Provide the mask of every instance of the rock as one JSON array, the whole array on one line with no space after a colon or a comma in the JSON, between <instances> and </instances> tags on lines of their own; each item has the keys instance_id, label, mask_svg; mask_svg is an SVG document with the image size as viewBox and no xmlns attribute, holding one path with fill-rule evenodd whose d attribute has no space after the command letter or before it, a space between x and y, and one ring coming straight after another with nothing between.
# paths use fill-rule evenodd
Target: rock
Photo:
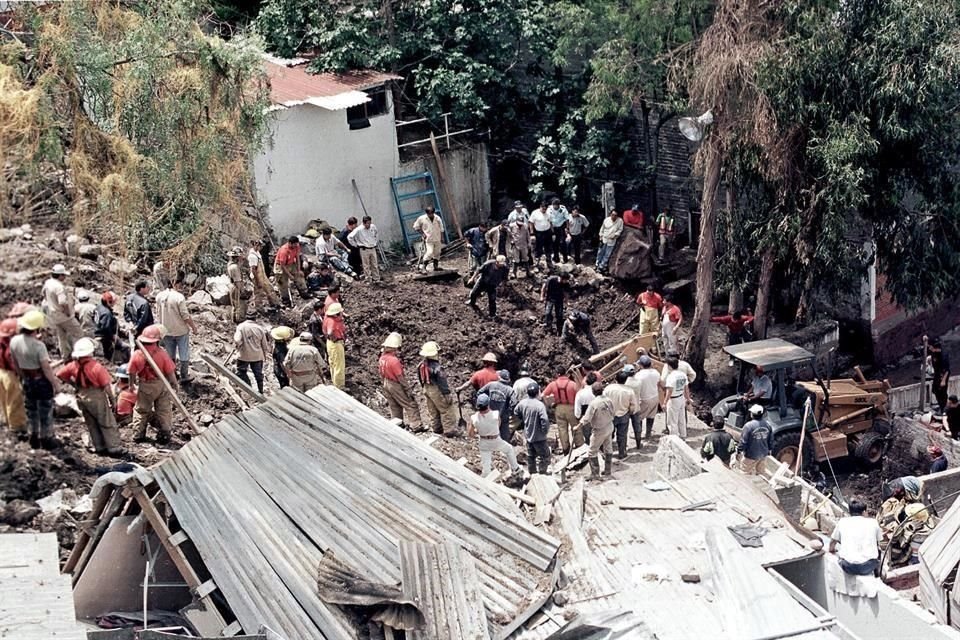
<instances>
[{"instance_id":1,"label":"rock","mask_svg":"<svg viewBox=\"0 0 960 640\"><path fill-rule=\"evenodd\" d=\"M87 264L80 264L77 268L77 272L87 277L95 276L100 273L100 269L95 266Z\"/></svg>"},{"instance_id":2,"label":"rock","mask_svg":"<svg viewBox=\"0 0 960 640\"><path fill-rule=\"evenodd\" d=\"M61 392L56 395L54 399L54 417L60 419L67 419L77 417L81 415L75 396L70 394Z\"/></svg>"},{"instance_id":3,"label":"rock","mask_svg":"<svg viewBox=\"0 0 960 640\"><path fill-rule=\"evenodd\" d=\"M229 294L230 282L228 276L223 275L207 277L205 283L205 290L211 297L214 304L219 305L229 305Z\"/></svg>"},{"instance_id":4,"label":"rock","mask_svg":"<svg viewBox=\"0 0 960 640\"><path fill-rule=\"evenodd\" d=\"M553 601L556 606L565 606L569 601L569 597L565 591L560 590L554 592L552 597Z\"/></svg>"},{"instance_id":5,"label":"rock","mask_svg":"<svg viewBox=\"0 0 960 640\"><path fill-rule=\"evenodd\" d=\"M191 360L190 366L196 373L201 374L210 374L210 367L204 361L200 360Z\"/></svg>"},{"instance_id":6,"label":"rock","mask_svg":"<svg viewBox=\"0 0 960 640\"><path fill-rule=\"evenodd\" d=\"M199 419L199 423L203 425L209 425L213 423L215 419L211 414L202 414Z\"/></svg>"},{"instance_id":7,"label":"rock","mask_svg":"<svg viewBox=\"0 0 960 640\"><path fill-rule=\"evenodd\" d=\"M14 229L4 228L0 230L0 243L8 242L22 237L24 234L23 230L19 228Z\"/></svg>"},{"instance_id":8,"label":"rock","mask_svg":"<svg viewBox=\"0 0 960 640\"><path fill-rule=\"evenodd\" d=\"M79 235L71 234L66 237L65 250L68 256L76 257L80 255L79 248L83 239Z\"/></svg>"},{"instance_id":9,"label":"rock","mask_svg":"<svg viewBox=\"0 0 960 640\"><path fill-rule=\"evenodd\" d=\"M195 285L195 284L199 279L199 275L195 273L188 273L184 279L184 283L187 287L191 287Z\"/></svg>"},{"instance_id":10,"label":"rock","mask_svg":"<svg viewBox=\"0 0 960 640\"><path fill-rule=\"evenodd\" d=\"M114 274L128 279L133 277L137 274L138 270L136 265L118 257L112 261L108 267L110 272Z\"/></svg>"},{"instance_id":11,"label":"rock","mask_svg":"<svg viewBox=\"0 0 960 640\"><path fill-rule=\"evenodd\" d=\"M686 583L700 583L701 579L700 575L693 570L688 571L688 572L681 574L681 580Z\"/></svg>"},{"instance_id":12,"label":"rock","mask_svg":"<svg viewBox=\"0 0 960 640\"><path fill-rule=\"evenodd\" d=\"M187 300L191 303L201 306L207 306L213 304L213 299L211 295L205 291L199 290L192 294Z\"/></svg>"},{"instance_id":13,"label":"rock","mask_svg":"<svg viewBox=\"0 0 960 640\"><path fill-rule=\"evenodd\" d=\"M221 322L217 315L210 311L204 311L197 315L196 318L199 321L208 324L215 324Z\"/></svg>"},{"instance_id":14,"label":"rock","mask_svg":"<svg viewBox=\"0 0 960 640\"><path fill-rule=\"evenodd\" d=\"M85 244L80 246L78 250L79 256L86 259L95 260L103 254L103 246L96 244Z\"/></svg>"},{"instance_id":15,"label":"rock","mask_svg":"<svg viewBox=\"0 0 960 640\"><path fill-rule=\"evenodd\" d=\"M75 491L69 488L64 488L55 491L49 495L36 501L36 503L44 514L59 512L65 510L70 510L77 504L79 500Z\"/></svg>"},{"instance_id":16,"label":"rock","mask_svg":"<svg viewBox=\"0 0 960 640\"><path fill-rule=\"evenodd\" d=\"M64 245L63 241L59 237L55 235L50 235L47 240L47 247L52 250L61 253L67 253L68 249ZM74 253L72 254L68 253L68 255L76 255L76 247L74 247Z\"/></svg>"},{"instance_id":17,"label":"rock","mask_svg":"<svg viewBox=\"0 0 960 640\"><path fill-rule=\"evenodd\" d=\"M7 504L0 514L0 521L13 526L20 526L28 523L41 513L41 509L35 502L17 499Z\"/></svg>"}]
</instances>

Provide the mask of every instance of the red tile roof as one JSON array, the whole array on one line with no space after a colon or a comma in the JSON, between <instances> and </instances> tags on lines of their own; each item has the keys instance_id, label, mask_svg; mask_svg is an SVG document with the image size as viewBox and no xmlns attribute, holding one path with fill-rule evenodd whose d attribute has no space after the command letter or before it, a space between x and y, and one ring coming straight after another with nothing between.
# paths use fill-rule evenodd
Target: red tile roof
<instances>
[{"instance_id":1,"label":"red tile roof","mask_svg":"<svg viewBox=\"0 0 960 640\"><path fill-rule=\"evenodd\" d=\"M392 74L373 71L357 71L340 74L327 73L311 74L306 71L306 65L288 66L269 60L264 61L271 87L271 100L274 104L283 105L299 104L311 98L330 97L354 91L360 91L380 85L400 77Z\"/></svg>"}]
</instances>

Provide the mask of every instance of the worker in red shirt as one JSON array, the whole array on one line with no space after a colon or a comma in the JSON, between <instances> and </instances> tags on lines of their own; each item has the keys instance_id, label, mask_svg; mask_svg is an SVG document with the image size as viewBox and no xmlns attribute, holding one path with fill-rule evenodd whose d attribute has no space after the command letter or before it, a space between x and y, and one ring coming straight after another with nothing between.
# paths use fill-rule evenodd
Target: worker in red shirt
<instances>
[{"instance_id":1,"label":"worker in red shirt","mask_svg":"<svg viewBox=\"0 0 960 640\"><path fill-rule=\"evenodd\" d=\"M730 345L740 344L749 341L752 336L748 326L754 320L754 316L739 310L730 315L712 316L709 322L725 325L728 330L728 335L727 344Z\"/></svg>"},{"instance_id":2,"label":"worker in red shirt","mask_svg":"<svg viewBox=\"0 0 960 640\"><path fill-rule=\"evenodd\" d=\"M116 403L114 409L115 418L118 426L124 426L131 422L137 400L137 394L129 382L129 375L127 372L127 365L125 364L118 367L115 374L116 382L113 392L116 399Z\"/></svg>"},{"instance_id":3,"label":"worker in red shirt","mask_svg":"<svg viewBox=\"0 0 960 640\"><path fill-rule=\"evenodd\" d=\"M548 384L543 393L543 398L547 403L552 399L555 421L557 425L561 451L565 454L569 452L572 439L575 448L585 444L582 432L575 428L579 421L575 418L574 409L575 397L579 389L577 384L567 376L566 368L562 368L556 378Z\"/></svg>"},{"instance_id":4,"label":"worker in red shirt","mask_svg":"<svg viewBox=\"0 0 960 640\"><path fill-rule=\"evenodd\" d=\"M625 210L622 214L622 219L624 225L640 229L644 228L645 218L645 214L640 208L640 204L634 204L631 209Z\"/></svg>"},{"instance_id":5,"label":"worker in red shirt","mask_svg":"<svg viewBox=\"0 0 960 640\"><path fill-rule=\"evenodd\" d=\"M58 379L74 386L77 390L76 398L96 454L117 457L124 454L112 407L115 403L111 386L111 376L104 366L93 358L96 346L92 339L84 337L76 341L72 353L73 360L61 367L55 374Z\"/></svg>"},{"instance_id":6,"label":"worker in red shirt","mask_svg":"<svg viewBox=\"0 0 960 640\"><path fill-rule=\"evenodd\" d=\"M18 369L10 351L10 339L18 333L17 319L9 317L0 322L0 412L11 432L17 435L19 440L24 441L29 438L22 385Z\"/></svg>"},{"instance_id":7,"label":"worker in red shirt","mask_svg":"<svg viewBox=\"0 0 960 640\"><path fill-rule=\"evenodd\" d=\"M344 342L346 335L346 327L342 315L343 309L341 303L335 302L326 309L322 326L326 342L326 347L332 384L342 390L345 386L345 355Z\"/></svg>"},{"instance_id":8,"label":"worker in red shirt","mask_svg":"<svg viewBox=\"0 0 960 640\"><path fill-rule=\"evenodd\" d=\"M391 417L401 421L401 426L408 427L413 431L417 432L423 429L418 405L405 378L403 364L398 355L398 351L402 345L402 335L397 332L391 332L382 344L381 353L378 364L379 373L383 382L383 393L388 402ZM406 412L407 421L403 422Z\"/></svg>"},{"instance_id":9,"label":"worker in red shirt","mask_svg":"<svg viewBox=\"0 0 960 640\"><path fill-rule=\"evenodd\" d=\"M479 370L473 373L467 382L455 389L456 393L460 393L469 387L473 387L474 391L478 391L487 384L499 380L499 376L495 366L498 364L498 358L493 352L487 352L482 358L483 367Z\"/></svg>"},{"instance_id":10,"label":"worker in red shirt","mask_svg":"<svg viewBox=\"0 0 960 640\"><path fill-rule=\"evenodd\" d=\"M287 242L278 249L274 263L274 270L281 298L287 305L292 304L292 299L290 291L290 283L292 282L302 297L307 298L306 283L301 267L301 248L299 239L296 235L289 237Z\"/></svg>"},{"instance_id":11,"label":"worker in red shirt","mask_svg":"<svg viewBox=\"0 0 960 640\"><path fill-rule=\"evenodd\" d=\"M664 310L662 318L662 336L666 349L667 353L680 353L678 332L682 320L682 311L673 301L671 296L668 294L664 300Z\"/></svg>"},{"instance_id":12,"label":"worker in red shirt","mask_svg":"<svg viewBox=\"0 0 960 640\"><path fill-rule=\"evenodd\" d=\"M134 412L133 427L135 431L135 442L145 442L147 429L153 417L159 432L155 441L160 445L169 442L172 430L173 406L173 398L163 383L146 360L143 351L137 350L132 356L127 371L132 384L138 387L138 397ZM175 364L166 352L157 344L163 336L162 325L153 324L145 328L139 339L144 349L151 357L172 388L176 390Z\"/></svg>"},{"instance_id":13,"label":"worker in red shirt","mask_svg":"<svg viewBox=\"0 0 960 640\"><path fill-rule=\"evenodd\" d=\"M664 303L663 298L660 294L656 292L652 284L648 284L645 291L638 295L636 302L641 307L640 312L639 334L655 333L659 333L661 326L660 318Z\"/></svg>"},{"instance_id":14,"label":"worker in red shirt","mask_svg":"<svg viewBox=\"0 0 960 640\"><path fill-rule=\"evenodd\" d=\"M339 303L342 305L340 284L337 282L330 286L328 289L327 295L323 303L323 311L324 315L331 305L335 303Z\"/></svg>"}]
</instances>

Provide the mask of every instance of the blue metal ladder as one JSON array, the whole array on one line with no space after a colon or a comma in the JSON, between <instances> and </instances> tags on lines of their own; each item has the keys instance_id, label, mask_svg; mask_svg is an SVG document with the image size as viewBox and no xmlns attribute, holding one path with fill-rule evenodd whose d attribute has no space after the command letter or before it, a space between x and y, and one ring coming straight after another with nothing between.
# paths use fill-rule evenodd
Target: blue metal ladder
<instances>
[{"instance_id":1,"label":"blue metal ladder","mask_svg":"<svg viewBox=\"0 0 960 640\"><path fill-rule=\"evenodd\" d=\"M399 217L405 245L407 250L411 250L414 241L419 240L420 234L413 230L413 225L417 218L423 213L424 205L421 200L426 199L434 208L436 212L444 221L444 240L449 241L448 222L441 209L441 205L432 174L430 170L420 173L390 178L391 186ZM398 189L398 185L411 183L421 181L423 188L413 191L401 193Z\"/></svg>"}]
</instances>

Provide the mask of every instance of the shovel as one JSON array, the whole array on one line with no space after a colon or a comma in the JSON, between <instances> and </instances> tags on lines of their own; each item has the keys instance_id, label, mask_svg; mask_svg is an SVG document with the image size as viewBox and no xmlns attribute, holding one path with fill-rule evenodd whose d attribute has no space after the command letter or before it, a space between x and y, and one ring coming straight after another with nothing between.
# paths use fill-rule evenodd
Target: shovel
<instances>
[{"instance_id":1,"label":"shovel","mask_svg":"<svg viewBox=\"0 0 960 640\"><path fill-rule=\"evenodd\" d=\"M458 425L458 429L464 429L466 426L466 422L463 416L462 409L462 403L459 390L456 392L457 402L457 406L459 414Z\"/></svg>"}]
</instances>

